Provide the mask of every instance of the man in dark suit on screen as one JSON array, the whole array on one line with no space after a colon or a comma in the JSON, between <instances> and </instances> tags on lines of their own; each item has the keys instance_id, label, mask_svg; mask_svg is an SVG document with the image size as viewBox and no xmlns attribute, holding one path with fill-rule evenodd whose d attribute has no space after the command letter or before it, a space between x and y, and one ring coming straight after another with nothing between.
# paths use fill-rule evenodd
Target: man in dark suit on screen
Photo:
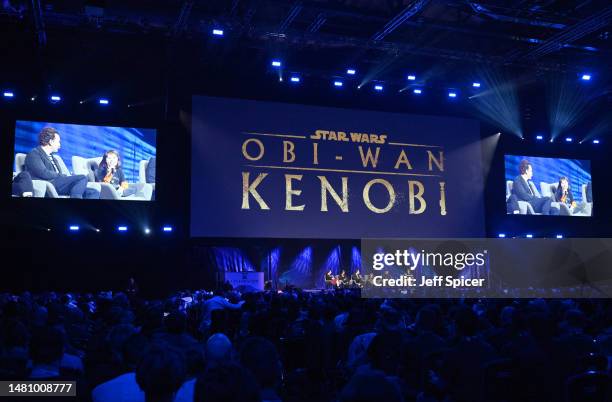
<instances>
[{"instance_id":1,"label":"man in dark suit on screen","mask_svg":"<svg viewBox=\"0 0 612 402\"><path fill-rule=\"evenodd\" d=\"M519 166L519 175L514 180L510 202L526 201L533 207L534 212L546 215L554 215L559 213L558 208L551 208L552 197L538 197L532 186L531 178L533 177L533 169L531 163L527 160L522 160ZM518 209L518 204L515 208Z\"/></svg>"},{"instance_id":2,"label":"man in dark suit on screen","mask_svg":"<svg viewBox=\"0 0 612 402\"><path fill-rule=\"evenodd\" d=\"M25 169L31 176L32 180L45 180L51 182L59 195L68 195L72 198L99 198L99 192L94 189L87 188L88 177L84 175L66 175L61 172L60 163L53 154L59 150L61 145L59 132L55 128L49 127L44 127L38 135L39 146L31 150L27 155L25 161Z\"/></svg>"}]
</instances>

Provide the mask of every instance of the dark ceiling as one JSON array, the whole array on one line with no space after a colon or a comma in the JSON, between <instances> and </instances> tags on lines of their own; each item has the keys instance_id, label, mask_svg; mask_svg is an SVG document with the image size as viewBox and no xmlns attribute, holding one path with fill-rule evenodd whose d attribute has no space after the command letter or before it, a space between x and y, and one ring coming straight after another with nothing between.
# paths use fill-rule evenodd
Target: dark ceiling
<instances>
[{"instance_id":1,"label":"dark ceiling","mask_svg":"<svg viewBox=\"0 0 612 402\"><path fill-rule=\"evenodd\" d=\"M202 0L198 1L158 0L29 1L3 0L0 9L0 22L3 32L0 49L10 62L2 63L0 83L12 82L35 85L57 86L78 80L90 86L107 86L127 81L163 82L166 72L188 67L190 72L212 68L218 72L241 71L245 74L273 73L269 66L271 58L282 58L285 73L296 72L304 76L328 80L343 74L347 67L357 68L359 83L381 81L402 87L408 73L415 73L423 85L448 85L454 80L467 80L480 70L492 68L542 78L553 73L577 75L587 71L599 79L599 84L609 95L610 69L612 62L612 43L609 36L612 8L610 1L498 1L318 0L285 1L273 0ZM221 38L210 35L213 28L223 29L225 35Z\"/></svg>"}]
</instances>

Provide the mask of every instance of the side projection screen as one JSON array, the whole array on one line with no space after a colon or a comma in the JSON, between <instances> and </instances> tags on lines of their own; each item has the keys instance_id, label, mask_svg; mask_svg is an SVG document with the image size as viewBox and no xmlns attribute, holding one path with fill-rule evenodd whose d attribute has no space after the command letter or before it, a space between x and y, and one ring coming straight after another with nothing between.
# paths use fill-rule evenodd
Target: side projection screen
<instances>
[{"instance_id":1,"label":"side projection screen","mask_svg":"<svg viewBox=\"0 0 612 402\"><path fill-rule=\"evenodd\" d=\"M592 183L590 161L584 160L505 155L505 180L506 208L507 214L524 215L542 215L586 217L592 216L593 210Z\"/></svg>"},{"instance_id":2,"label":"side projection screen","mask_svg":"<svg viewBox=\"0 0 612 402\"><path fill-rule=\"evenodd\" d=\"M70 124L50 122L16 121L12 192L13 197L62 198L148 201L153 200L155 195L156 137L156 129L151 129Z\"/></svg>"}]
</instances>

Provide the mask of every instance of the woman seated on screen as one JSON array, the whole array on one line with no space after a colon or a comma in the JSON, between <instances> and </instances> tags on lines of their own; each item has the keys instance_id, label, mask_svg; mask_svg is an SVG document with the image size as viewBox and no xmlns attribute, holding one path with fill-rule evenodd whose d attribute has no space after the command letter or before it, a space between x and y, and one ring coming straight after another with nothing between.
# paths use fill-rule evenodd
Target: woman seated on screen
<instances>
[{"instance_id":1,"label":"woman seated on screen","mask_svg":"<svg viewBox=\"0 0 612 402\"><path fill-rule=\"evenodd\" d=\"M95 177L97 182L103 182L112 185L121 197L127 197L142 191L142 187L137 184L128 183L121 167L121 159L119 153L114 150L109 150L104 153L102 160L95 172Z\"/></svg>"},{"instance_id":2,"label":"woman seated on screen","mask_svg":"<svg viewBox=\"0 0 612 402\"><path fill-rule=\"evenodd\" d=\"M577 213L583 210L583 207L578 205L574 199L569 184L568 178L564 176L560 178L557 188L555 192L555 200L565 205L570 215Z\"/></svg>"}]
</instances>

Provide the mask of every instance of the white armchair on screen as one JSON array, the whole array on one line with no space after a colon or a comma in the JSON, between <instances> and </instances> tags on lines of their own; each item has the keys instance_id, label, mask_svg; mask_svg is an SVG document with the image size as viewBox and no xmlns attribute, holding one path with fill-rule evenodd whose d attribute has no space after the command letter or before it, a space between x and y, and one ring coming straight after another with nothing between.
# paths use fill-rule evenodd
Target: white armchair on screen
<instances>
[{"instance_id":1,"label":"white armchair on screen","mask_svg":"<svg viewBox=\"0 0 612 402\"><path fill-rule=\"evenodd\" d=\"M532 206L527 201L518 201L519 210L512 211L515 214L528 215L532 215L536 214ZM506 203L510 197L512 193L513 185L513 180L506 180Z\"/></svg>"},{"instance_id":2,"label":"white armchair on screen","mask_svg":"<svg viewBox=\"0 0 612 402\"><path fill-rule=\"evenodd\" d=\"M542 193L542 197L551 197L552 199L551 207L557 207L560 211L560 215L568 216L572 214L571 210L567 204L558 201L555 196L557 190L558 184L557 182L552 183L540 182L540 186Z\"/></svg>"},{"instance_id":3,"label":"white armchair on screen","mask_svg":"<svg viewBox=\"0 0 612 402\"><path fill-rule=\"evenodd\" d=\"M89 181L88 185L93 184L100 186L100 199L123 200L130 200L147 201L151 199L152 187L144 183L135 183L138 187L136 194L123 197L115 188L114 186L108 183L104 183L96 182L95 172L102 160L102 157L88 158L77 156L72 156L72 163L75 174L82 174L87 176Z\"/></svg>"}]
</instances>

